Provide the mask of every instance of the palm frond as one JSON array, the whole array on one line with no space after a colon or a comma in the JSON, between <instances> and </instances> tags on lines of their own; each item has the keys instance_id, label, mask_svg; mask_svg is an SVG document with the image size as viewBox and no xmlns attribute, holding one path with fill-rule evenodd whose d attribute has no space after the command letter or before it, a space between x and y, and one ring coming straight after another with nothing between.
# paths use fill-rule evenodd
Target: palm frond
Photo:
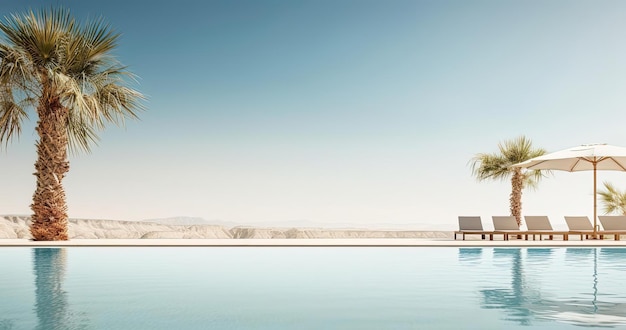
<instances>
[{"instance_id":1,"label":"palm frond","mask_svg":"<svg viewBox=\"0 0 626 330\"><path fill-rule=\"evenodd\" d=\"M24 54L28 56L29 62L36 66L49 68L54 67L59 55L59 50L60 40L63 40L67 30L74 25L74 20L71 16L69 10L53 8L49 10L43 10L36 12L31 11L24 15L13 15L6 17L4 22L0 22L0 29L10 43L23 50Z\"/></svg>"},{"instance_id":2,"label":"palm frond","mask_svg":"<svg viewBox=\"0 0 626 330\"><path fill-rule=\"evenodd\" d=\"M509 178L514 170L511 166L546 153L544 149L539 148L537 149L533 148L531 140L523 136L521 136L510 140L506 140L498 144L499 153L488 154L484 153L480 153L471 159L473 175L480 181L487 179L496 179L503 180ZM532 171L523 173L525 180L524 185L530 187L536 187L539 180L550 172Z\"/></svg>"},{"instance_id":3,"label":"palm frond","mask_svg":"<svg viewBox=\"0 0 626 330\"><path fill-rule=\"evenodd\" d=\"M112 123L123 127L126 118L138 119L138 111L144 110L141 102L144 98L142 94L133 89L124 86L121 79L115 76L121 74L110 68L102 74L80 77L83 79L74 79L62 74L54 76L59 87L63 89L63 103L67 108L75 110L70 113L73 117L73 122L83 121L82 125L89 125L94 127L91 133L95 134L95 131L104 129L107 123Z\"/></svg>"},{"instance_id":4,"label":"palm frond","mask_svg":"<svg viewBox=\"0 0 626 330\"><path fill-rule=\"evenodd\" d=\"M539 181L544 178L549 177L547 176L552 175L552 171L546 170L530 170L524 172L524 180L523 182L524 188L529 188L535 190L538 188Z\"/></svg>"},{"instance_id":5,"label":"palm frond","mask_svg":"<svg viewBox=\"0 0 626 330\"><path fill-rule=\"evenodd\" d=\"M18 138L21 133L23 121L29 119L26 110L34 102L28 95L29 78L19 53L14 49L6 45L0 45L0 143L4 143L5 147L15 138ZM16 94L25 96L22 100Z\"/></svg>"},{"instance_id":6,"label":"palm frond","mask_svg":"<svg viewBox=\"0 0 626 330\"><path fill-rule=\"evenodd\" d=\"M498 145L501 155L513 164L519 163L538 156L545 154L547 152L543 149L534 149L532 145L532 141L524 136L520 136L510 140L506 140Z\"/></svg>"},{"instance_id":7,"label":"palm frond","mask_svg":"<svg viewBox=\"0 0 626 330\"><path fill-rule=\"evenodd\" d=\"M22 129L22 122L26 119L28 119L28 115L18 104L11 102L2 102L0 105L0 142L4 142L5 146L8 145L11 140L16 137L19 137Z\"/></svg>"},{"instance_id":8,"label":"palm frond","mask_svg":"<svg viewBox=\"0 0 626 330\"><path fill-rule=\"evenodd\" d=\"M511 174L509 167L510 163L503 156L495 154L478 153L472 160L472 174L480 181L489 179L500 180L506 180Z\"/></svg>"},{"instance_id":9,"label":"palm frond","mask_svg":"<svg viewBox=\"0 0 626 330\"><path fill-rule=\"evenodd\" d=\"M72 154L77 154L83 151L89 153L92 145L97 145L98 140L99 140L95 129L88 119L84 118L81 113L74 111L70 111L67 124L69 147L69 152Z\"/></svg>"},{"instance_id":10,"label":"palm frond","mask_svg":"<svg viewBox=\"0 0 626 330\"><path fill-rule=\"evenodd\" d=\"M102 56L108 56L115 47L117 47L117 41L121 35L113 31L110 25L101 17L85 25L78 35L82 36L88 45L89 52L88 52L90 60L96 59Z\"/></svg>"},{"instance_id":11,"label":"palm frond","mask_svg":"<svg viewBox=\"0 0 626 330\"><path fill-rule=\"evenodd\" d=\"M626 192L619 191L615 186L608 182L603 182L605 190L598 191L598 196L599 194L601 200L604 205L603 211L607 214L615 213L626 214Z\"/></svg>"}]
</instances>

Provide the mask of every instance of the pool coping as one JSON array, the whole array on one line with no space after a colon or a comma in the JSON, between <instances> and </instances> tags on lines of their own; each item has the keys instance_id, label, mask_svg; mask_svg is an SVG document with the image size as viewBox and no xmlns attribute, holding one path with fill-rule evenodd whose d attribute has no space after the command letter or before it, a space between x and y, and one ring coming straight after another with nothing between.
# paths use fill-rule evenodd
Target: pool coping
<instances>
[{"instance_id":1,"label":"pool coping","mask_svg":"<svg viewBox=\"0 0 626 330\"><path fill-rule=\"evenodd\" d=\"M403 238L383 239L371 239L360 238L356 239L77 239L66 241L34 241L27 239L0 239L0 248L5 247L530 247L534 246L551 247L626 247L626 241L602 240L561 241L557 240L530 241L520 240L499 241L432 239L408 239Z\"/></svg>"}]
</instances>

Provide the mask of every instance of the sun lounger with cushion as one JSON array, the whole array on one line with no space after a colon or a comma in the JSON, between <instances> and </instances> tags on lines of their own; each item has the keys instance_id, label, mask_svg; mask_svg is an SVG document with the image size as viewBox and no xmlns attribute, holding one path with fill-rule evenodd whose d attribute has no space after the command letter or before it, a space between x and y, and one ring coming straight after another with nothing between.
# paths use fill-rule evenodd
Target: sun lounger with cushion
<instances>
[{"instance_id":1,"label":"sun lounger with cushion","mask_svg":"<svg viewBox=\"0 0 626 330\"><path fill-rule=\"evenodd\" d=\"M490 240L493 240L493 231L485 231L482 226L482 222L480 216L458 216L459 226L459 230L454 232L454 239L456 240L458 234L462 234L462 239L465 240L465 236L471 234L481 235L482 239L485 240L485 235L489 235Z\"/></svg>"},{"instance_id":2,"label":"sun lounger with cushion","mask_svg":"<svg viewBox=\"0 0 626 330\"><path fill-rule=\"evenodd\" d=\"M626 216L597 216L602 225L603 229L604 230L598 231L598 234L609 235L614 235L615 240L620 240L620 235L626 235Z\"/></svg>"},{"instance_id":3,"label":"sun lounger with cushion","mask_svg":"<svg viewBox=\"0 0 626 330\"><path fill-rule=\"evenodd\" d=\"M593 235L594 229L593 231L593 226L591 222L587 216L564 216L565 220L571 234L575 234L580 235L580 238L582 241L583 237L589 238L589 235Z\"/></svg>"},{"instance_id":4,"label":"sun lounger with cushion","mask_svg":"<svg viewBox=\"0 0 626 330\"><path fill-rule=\"evenodd\" d=\"M520 230L516 220L514 216L492 216L492 219L494 227L494 234L503 234L504 240L508 240L510 234L517 235L522 235L525 233ZM525 239L528 239L527 235Z\"/></svg>"},{"instance_id":5,"label":"sun lounger with cushion","mask_svg":"<svg viewBox=\"0 0 626 330\"><path fill-rule=\"evenodd\" d=\"M548 235L550 240L552 240L554 235L561 235L563 238L563 240L568 240L569 231L555 231L552 226L547 216L526 216L524 217L527 227L527 231L523 233L526 235L532 235L534 241L537 234L542 241L542 235Z\"/></svg>"}]
</instances>

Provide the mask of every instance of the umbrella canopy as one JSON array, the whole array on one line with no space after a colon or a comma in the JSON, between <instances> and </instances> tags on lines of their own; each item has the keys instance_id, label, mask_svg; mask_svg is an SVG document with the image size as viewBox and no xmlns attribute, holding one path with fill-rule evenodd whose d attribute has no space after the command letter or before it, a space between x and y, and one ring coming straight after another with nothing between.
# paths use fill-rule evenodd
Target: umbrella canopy
<instances>
[{"instance_id":1,"label":"umbrella canopy","mask_svg":"<svg viewBox=\"0 0 626 330\"><path fill-rule=\"evenodd\" d=\"M524 162L512 166L526 168L530 170L561 170L570 172L581 171L593 171L594 187L594 210L593 214L594 230L594 235L597 229L597 210L596 187L597 182L596 175L596 170L603 170L626 171L626 148L603 144L589 144L570 148L530 159Z\"/></svg>"}]
</instances>

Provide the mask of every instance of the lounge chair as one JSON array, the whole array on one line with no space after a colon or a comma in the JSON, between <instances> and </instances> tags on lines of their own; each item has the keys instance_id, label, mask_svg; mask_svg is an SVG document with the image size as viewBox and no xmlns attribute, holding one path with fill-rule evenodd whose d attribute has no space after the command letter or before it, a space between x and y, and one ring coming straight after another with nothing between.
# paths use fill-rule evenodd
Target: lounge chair
<instances>
[{"instance_id":1,"label":"lounge chair","mask_svg":"<svg viewBox=\"0 0 626 330\"><path fill-rule=\"evenodd\" d=\"M607 235L614 235L614 240L620 240L620 235L626 235L626 216L597 216L602 225L603 229L602 231L598 231L598 234Z\"/></svg>"},{"instance_id":2,"label":"lounge chair","mask_svg":"<svg viewBox=\"0 0 626 330\"><path fill-rule=\"evenodd\" d=\"M548 235L550 240L552 240L554 235L561 235L563 238L563 240L568 240L569 231L555 231L552 226L547 216L525 216L524 218L527 226L527 230L524 234L533 236L533 240L535 240L535 236L538 235L540 240L542 240L543 235Z\"/></svg>"},{"instance_id":3,"label":"lounge chair","mask_svg":"<svg viewBox=\"0 0 626 330\"><path fill-rule=\"evenodd\" d=\"M492 216L492 219L494 227L494 234L503 234L503 239L508 240L510 234L517 235L522 235L525 233L520 230L516 220L514 216ZM526 241L528 237L526 234Z\"/></svg>"},{"instance_id":4,"label":"lounge chair","mask_svg":"<svg viewBox=\"0 0 626 330\"><path fill-rule=\"evenodd\" d=\"M458 234L462 234L462 239L465 240L465 236L471 234L481 235L482 239L485 239L486 234L490 234L489 235L490 240L493 240L493 231L485 231L482 226L482 222L480 216L458 216L459 226L459 230L454 232L454 239L456 240Z\"/></svg>"},{"instance_id":5,"label":"lounge chair","mask_svg":"<svg viewBox=\"0 0 626 330\"><path fill-rule=\"evenodd\" d=\"M581 241L584 237L588 239L589 235L593 235L594 232L592 223L587 216L564 216L565 220L571 234L576 234L580 235Z\"/></svg>"}]
</instances>

